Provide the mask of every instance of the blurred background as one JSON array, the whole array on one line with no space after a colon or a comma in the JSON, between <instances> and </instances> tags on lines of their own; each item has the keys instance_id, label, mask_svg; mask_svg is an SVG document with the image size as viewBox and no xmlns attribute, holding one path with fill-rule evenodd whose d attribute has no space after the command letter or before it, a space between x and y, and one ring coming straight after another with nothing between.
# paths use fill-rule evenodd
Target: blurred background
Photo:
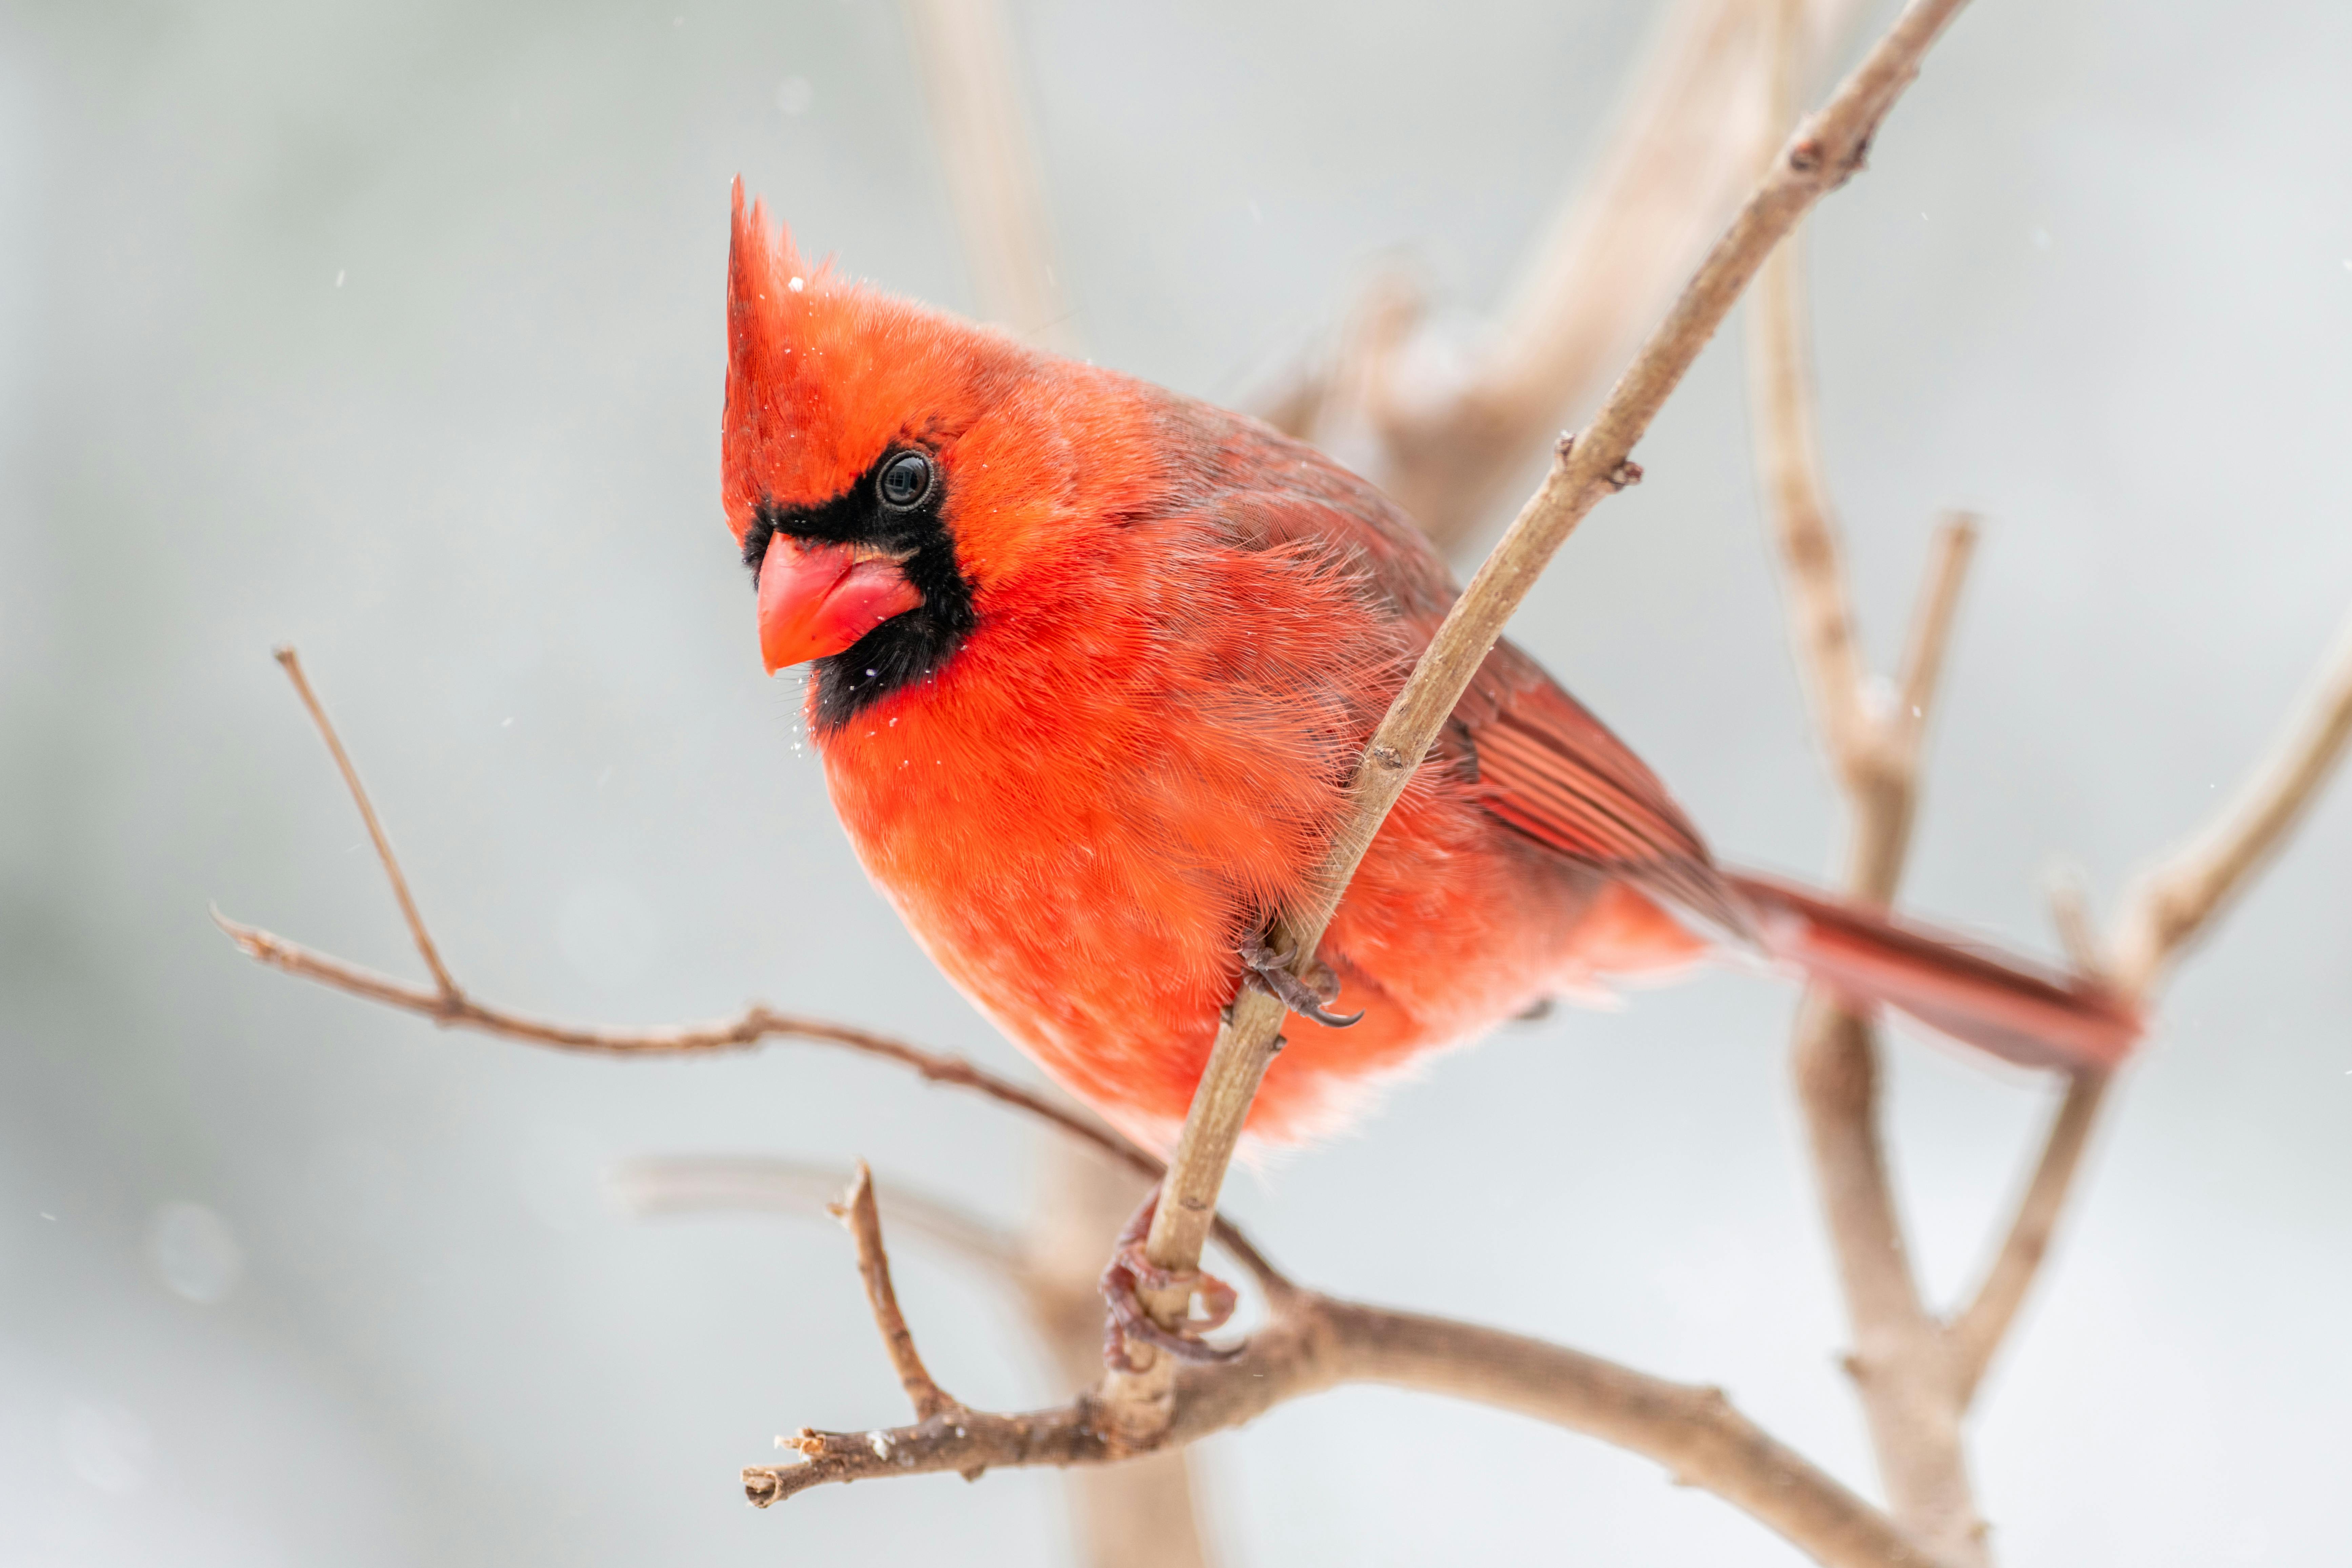
<instances>
[{"instance_id":1,"label":"blurred background","mask_svg":"<svg viewBox=\"0 0 2352 1568\"><path fill-rule=\"evenodd\" d=\"M1033 1202L1038 1137L985 1105L812 1046L687 1063L587 1060L452 1034L252 965L210 926L206 905L404 975L418 970L350 805L268 649L296 642L368 778L451 966L484 999L580 1019L649 1023L723 1014L754 996L1035 1074L926 963L847 852L786 681L766 681L716 489L727 181L740 171L814 252L919 299L977 309L903 11L883 0L574 5L9 3L0 6L0 1560L37 1565L1072 1561L1061 1478L1038 1471L827 1490L755 1514L735 1479L780 1431L902 1419L837 1227L774 1217L626 1218L604 1192L613 1162L642 1153L778 1154L946 1193L1012 1227ZM1825 441L1873 648L1891 661L1936 510L1965 504L1987 519L1936 732L1909 900L1948 921L2050 952L2038 882L2053 859L2078 861L2103 899L2219 805L2352 607L2352 10L1979 0L1811 232ZM2352 1560L2343 1413L2352 1406L2352 791L2342 784L2170 991L2038 1294L1976 1421L1978 1477L2007 1563L2311 1563ZM1402 258L1468 344L1597 154L1662 15L1629 0L1113 8L1019 0L1009 14L1073 331L1100 360L1214 400L1247 401L1331 334L1363 280ZM1437 1063L1354 1135L1234 1183L1233 1206L1295 1274L1333 1291L1500 1323L1730 1392L1769 1429L1874 1491L1859 1415L1833 1361L1844 1336L1784 1070L1791 989L1731 973L1521 1029ZM1841 826L1787 648L1754 487L1738 331L1713 347L1639 452L1649 476L1570 545L1513 630L1646 753L1730 858L1818 876ZM1293 1405L1194 1451L1203 1527L1222 1562L1790 1563L1794 1552L1726 1506L1591 1440L1423 1397L1358 1389ZM1945 1300L1971 1281L2048 1093L1900 1037L1891 1045L1895 1152L1927 1279ZM1044 1403L1065 1394L1014 1300L946 1256L904 1244L899 1285L933 1369L974 1404Z\"/></svg>"}]
</instances>

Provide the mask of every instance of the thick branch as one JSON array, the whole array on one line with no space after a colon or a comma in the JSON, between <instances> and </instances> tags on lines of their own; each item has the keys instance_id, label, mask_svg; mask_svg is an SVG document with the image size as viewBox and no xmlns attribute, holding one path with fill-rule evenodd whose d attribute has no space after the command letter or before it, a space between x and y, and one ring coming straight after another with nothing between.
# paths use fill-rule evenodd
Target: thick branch
<instances>
[{"instance_id":1,"label":"thick branch","mask_svg":"<svg viewBox=\"0 0 2352 1568\"><path fill-rule=\"evenodd\" d=\"M1368 744L1351 784L1349 806L1319 868L1314 902L1286 913L1278 939L1297 952L1297 970L1307 966L1357 865L1505 624L1561 543L1600 500L1640 478L1628 455L1771 249L1820 198L1859 170L1871 136L1962 0L1916 0L1824 107L1800 128L1582 434L1560 445L1549 476L1454 605ZM1255 988L1244 988L1220 1034L1187 1119L1168 1185L1147 1247L1152 1263L1178 1272L1195 1268L1226 1167L1272 1052L1284 1012Z\"/></svg>"},{"instance_id":2,"label":"thick branch","mask_svg":"<svg viewBox=\"0 0 2352 1568\"><path fill-rule=\"evenodd\" d=\"M1467 1399L1592 1436L1654 1459L1682 1483L1707 1489L1747 1510L1825 1564L1874 1568L1932 1563L1865 1502L1741 1416L1719 1390L1671 1383L1591 1356L1497 1331L1297 1293L1282 1299L1275 1319L1234 1362L1186 1366L1176 1372L1168 1446L1182 1445L1250 1421L1277 1405L1347 1384L1380 1384ZM746 1469L747 1494L762 1507L822 1484L888 1476L1014 1466L1097 1464L1124 1456L1100 1434L1098 1406L1084 1396L1068 1406L1011 1416L969 1412L880 1433L804 1433L786 1443L805 1456L803 1464Z\"/></svg>"}]
</instances>

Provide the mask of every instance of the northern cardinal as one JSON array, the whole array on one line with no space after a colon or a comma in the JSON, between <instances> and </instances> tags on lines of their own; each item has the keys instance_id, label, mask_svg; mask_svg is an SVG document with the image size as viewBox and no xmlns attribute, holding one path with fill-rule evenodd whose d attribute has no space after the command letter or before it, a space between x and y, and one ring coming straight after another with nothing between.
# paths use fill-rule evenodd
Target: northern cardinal
<instances>
[{"instance_id":1,"label":"northern cardinal","mask_svg":"<svg viewBox=\"0 0 2352 1568\"><path fill-rule=\"evenodd\" d=\"M1257 940L1316 867L1359 752L1458 589L1414 524L1370 483L1261 423L1112 372L1034 351L996 332L807 266L735 186L722 456L726 516L756 581L760 642L770 672L813 660L805 710L840 817L866 868L947 975L1059 1082L1146 1144L1169 1146L1244 968L1275 969ZM2071 1067L2113 1064L2139 1034L2137 1011L2117 999L1819 893L1723 868L1651 770L1523 652L1498 643L1371 847L1321 942L1322 995L1300 995L1248 1125L1258 1139L1295 1142L1334 1128L1395 1069L1559 995L1685 967L1717 946L1746 947L1864 1004L1885 1004L2011 1061ZM1332 978L1360 1022L1326 1011Z\"/></svg>"}]
</instances>

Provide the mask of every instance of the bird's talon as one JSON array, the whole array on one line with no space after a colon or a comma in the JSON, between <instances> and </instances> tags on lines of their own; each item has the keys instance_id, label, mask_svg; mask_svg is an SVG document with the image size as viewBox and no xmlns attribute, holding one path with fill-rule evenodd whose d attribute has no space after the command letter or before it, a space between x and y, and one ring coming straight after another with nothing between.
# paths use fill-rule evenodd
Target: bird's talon
<instances>
[{"instance_id":1,"label":"bird's talon","mask_svg":"<svg viewBox=\"0 0 2352 1568\"><path fill-rule=\"evenodd\" d=\"M1124 1373L1138 1370L1129 1352L1129 1342L1142 1342L1181 1360L1197 1363L1226 1362L1240 1354L1243 1346L1221 1347L1210 1345L1196 1336L1228 1322L1237 1305L1237 1294L1229 1284L1202 1270L1171 1271L1152 1264L1145 1254L1145 1242L1160 1194L1156 1187L1121 1232L1098 1285L1111 1314L1106 1327L1105 1359L1107 1365ZM1141 1289L1168 1290L1182 1288L1200 1299L1204 1316L1187 1319L1180 1331L1164 1328L1144 1309L1139 1294Z\"/></svg>"},{"instance_id":2,"label":"bird's talon","mask_svg":"<svg viewBox=\"0 0 2352 1568\"><path fill-rule=\"evenodd\" d=\"M1290 967L1296 954L1276 954L1255 932L1245 936L1237 950L1251 975L1294 1013L1331 1028L1344 1028L1362 1020L1363 1012L1342 1016L1330 1012L1327 1006L1339 995L1340 984L1335 973L1318 960L1310 960L1306 977L1293 973Z\"/></svg>"}]
</instances>

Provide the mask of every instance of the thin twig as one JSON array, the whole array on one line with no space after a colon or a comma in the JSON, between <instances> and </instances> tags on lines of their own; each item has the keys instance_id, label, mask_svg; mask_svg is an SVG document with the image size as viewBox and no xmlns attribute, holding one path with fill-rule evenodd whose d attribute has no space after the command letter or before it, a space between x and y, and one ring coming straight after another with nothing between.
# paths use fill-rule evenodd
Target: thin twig
<instances>
[{"instance_id":1,"label":"thin twig","mask_svg":"<svg viewBox=\"0 0 2352 1568\"><path fill-rule=\"evenodd\" d=\"M561 1024L477 1002L439 964L429 934L405 891L405 880L357 772L331 721L303 678L293 648L278 650L377 843L385 873L440 984L432 991L313 950L260 928L236 921L214 908L213 921L255 961L394 1008L424 1016L441 1025L536 1045L614 1055L693 1054L751 1047L771 1038L793 1038L836 1046L908 1067L928 1081L966 1089L1036 1117L1119 1160L1148 1178L1157 1179L1166 1169L1159 1159L1097 1121L960 1058L925 1050L876 1032L753 1005L731 1018L698 1024L628 1029ZM1287 1283L1238 1229L1219 1221L1215 1240L1265 1285Z\"/></svg>"},{"instance_id":2,"label":"thin twig","mask_svg":"<svg viewBox=\"0 0 2352 1568\"><path fill-rule=\"evenodd\" d=\"M695 1024L627 1028L562 1024L476 1002L461 990L453 998L311 950L262 929L244 924L214 910L215 923L251 958L278 969L453 1026L511 1040L575 1051L636 1056L698 1054L748 1048L772 1038L789 1038L837 1046L908 1067L929 1081L968 1089L1052 1123L1066 1133L1097 1145L1143 1172L1156 1172L1160 1163L1113 1131L962 1058L925 1050L878 1033L777 1011L756 1004L732 1017Z\"/></svg>"},{"instance_id":3,"label":"thin twig","mask_svg":"<svg viewBox=\"0 0 2352 1568\"><path fill-rule=\"evenodd\" d=\"M1458 599L1378 727L1354 773L1347 812L1332 836L1309 906L1285 911L1276 942L1297 952L1297 969L1306 969L1356 867L1508 618L1562 542L1601 500L1640 478L1628 455L1769 252L1819 199L1859 170L1871 136L1962 0L1915 0L1822 109L1800 127L1584 431L1558 448L1549 474ZM1179 1274L1196 1268L1227 1165L1275 1046L1284 1010L1260 990L1244 988L1219 1034L1191 1108L1146 1249L1151 1263ZM1153 1301L1171 1321L1181 1304Z\"/></svg>"},{"instance_id":4,"label":"thin twig","mask_svg":"<svg viewBox=\"0 0 2352 1568\"><path fill-rule=\"evenodd\" d=\"M1872 711L1864 691L1856 696L1866 715L1861 752L1840 770L1855 806L1848 858L1847 886L1858 897L1878 903L1892 903L1909 847L1918 800L1917 782L1927 727L1977 536L1977 521L1965 513L1954 513L1939 525L1931 543L1928 565L1917 598L1892 711ZM1887 690L1873 680L1868 690Z\"/></svg>"},{"instance_id":5,"label":"thin twig","mask_svg":"<svg viewBox=\"0 0 2352 1568\"><path fill-rule=\"evenodd\" d=\"M2074 1076L2052 1118L2032 1178L2004 1239L1974 1298L1954 1319L1949 1329L1956 1374L1955 1396L1961 1409L1969 1407L1994 1355L2011 1330L2047 1253L2111 1079L2105 1072L2091 1071Z\"/></svg>"},{"instance_id":6,"label":"thin twig","mask_svg":"<svg viewBox=\"0 0 2352 1568\"><path fill-rule=\"evenodd\" d=\"M919 1421L960 1412L962 1406L940 1388L921 1360L897 1300L868 1166L863 1160L856 1163L853 1183L845 1201L832 1209L852 1235L861 1279L887 1355Z\"/></svg>"},{"instance_id":7,"label":"thin twig","mask_svg":"<svg viewBox=\"0 0 2352 1568\"><path fill-rule=\"evenodd\" d=\"M1936 698L1945 663L1962 585L1979 538L1978 519L1967 512L1949 513L1932 538L1930 562L1910 624L1911 630L1895 688L1897 706L1895 723L1916 731Z\"/></svg>"},{"instance_id":8,"label":"thin twig","mask_svg":"<svg viewBox=\"0 0 2352 1568\"><path fill-rule=\"evenodd\" d=\"M2117 984L2133 995L2147 995L2167 969L2264 864L2292 829L2352 741L2352 618L2289 723L2218 818L2198 838L2176 853L2141 883L2126 901L2112 947L2112 971Z\"/></svg>"},{"instance_id":9,"label":"thin twig","mask_svg":"<svg viewBox=\"0 0 2352 1568\"><path fill-rule=\"evenodd\" d=\"M444 963L414 899L402 868L357 771L306 676L295 647L283 644L272 651L326 743L364 824L418 952L434 979L442 1003L455 1003L462 993Z\"/></svg>"}]
</instances>

